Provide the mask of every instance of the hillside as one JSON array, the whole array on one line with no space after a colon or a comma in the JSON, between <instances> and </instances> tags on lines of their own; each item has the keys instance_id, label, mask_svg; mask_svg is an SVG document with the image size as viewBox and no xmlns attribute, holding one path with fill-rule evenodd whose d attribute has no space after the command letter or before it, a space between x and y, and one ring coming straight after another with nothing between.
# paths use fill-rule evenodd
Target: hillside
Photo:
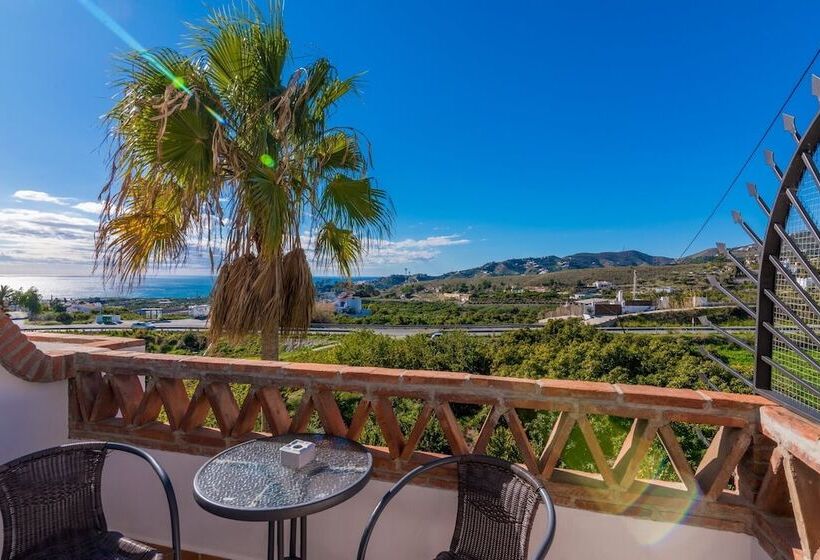
<instances>
[{"instance_id":1,"label":"hillside","mask_svg":"<svg viewBox=\"0 0 820 560\"><path fill-rule=\"evenodd\" d=\"M409 277L404 275L393 275L380 278L369 282L379 289L387 289L408 281L421 281L512 276L535 276L565 270L591 269L598 268L671 265L675 262L672 258L648 255L639 251L631 250L618 252L578 253L562 257L553 255L541 257L520 258L489 262L474 268L450 272L436 276L422 274Z\"/></svg>"}]
</instances>

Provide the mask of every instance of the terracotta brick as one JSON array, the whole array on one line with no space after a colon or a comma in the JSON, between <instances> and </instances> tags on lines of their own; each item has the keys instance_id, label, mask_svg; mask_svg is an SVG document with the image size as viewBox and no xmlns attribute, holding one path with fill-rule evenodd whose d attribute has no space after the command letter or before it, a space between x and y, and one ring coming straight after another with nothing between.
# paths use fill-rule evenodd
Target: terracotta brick
<instances>
[{"instance_id":1,"label":"terracotta brick","mask_svg":"<svg viewBox=\"0 0 820 560\"><path fill-rule=\"evenodd\" d=\"M622 392L624 402L629 403L640 403L653 405L661 407L705 408L709 401L696 391L687 389L667 388L639 385L631 385L617 384L617 388Z\"/></svg>"},{"instance_id":2,"label":"terracotta brick","mask_svg":"<svg viewBox=\"0 0 820 560\"><path fill-rule=\"evenodd\" d=\"M223 358L218 358L206 356L184 356L179 359L182 368L189 370L203 372L212 372L217 371L231 373L255 373L262 374L274 372L278 373L285 367L292 365L288 362L255 360L249 359Z\"/></svg>"},{"instance_id":3,"label":"terracotta brick","mask_svg":"<svg viewBox=\"0 0 820 560\"><path fill-rule=\"evenodd\" d=\"M9 336L1 341L0 342L0 359L2 359L4 363L9 364L15 363L12 359L13 354L14 354L22 348L27 345L33 346L33 344L29 343L25 337L19 333L17 333Z\"/></svg>"},{"instance_id":4,"label":"terracotta brick","mask_svg":"<svg viewBox=\"0 0 820 560\"><path fill-rule=\"evenodd\" d=\"M809 421L781 407L775 406L767 406L760 409L760 419L762 432L780 446L802 461L816 472L820 474L820 425Z\"/></svg>"},{"instance_id":5,"label":"terracotta brick","mask_svg":"<svg viewBox=\"0 0 820 560\"><path fill-rule=\"evenodd\" d=\"M503 391L513 393L520 393L524 395L533 394L537 394L541 391L538 384L535 380L511 377L503 377L487 375L471 375L467 380L466 384L468 388L486 389L494 391Z\"/></svg>"},{"instance_id":6,"label":"terracotta brick","mask_svg":"<svg viewBox=\"0 0 820 560\"><path fill-rule=\"evenodd\" d=\"M391 370L383 368L355 367L346 366L339 373L342 383L400 383L401 379L400 370Z\"/></svg>"},{"instance_id":7,"label":"terracotta brick","mask_svg":"<svg viewBox=\"0 0 820 560\"><path fill-rule=\"evenodd\" d=\"M56 381L53 377L54 364L52 360L48 358L41 358L38 363L36 371L32 371L31 381L46 383Z\"/></svg>"},{"instance_id":8,"label":"terracotta brick","mask_svg":"<svg viewBox=\"0 0 820 560\"><path fill-rule=\"evenodd\" d=\"M748 412L744 414L742 411L734 411L737 415L730 415L732 411L728 414L716 409L711 409L711 412L694 410L666 409L658 409L659 415L666 423L674 421L679 422L699 424L709 424L717 426L724 426L742 428L748 426L753 420Z\"/></svg>"},{"instance_id":9,"label":"terracotta brick","mask_svg":"<svg viewBox=\"0 0 820 560\"><path fill-rule=\"evenodd\" d=\"M5 319L7 320L0 321L0 340L4 340L6 338L10 336L14 336L20 330L16 326L12 321Z\"/></svg>"},{"instance_id":10,"label":"terracotta brick","mask_svg":"<svg viewBox=\"0 0 820 560\"><path fill-rule=\"evenodd\" d=\"M313 379L319 378L322 379L331 379L337 377L346 366L330 364L316 364L290 363L281 369L284 374Z\"/></svg>"},{"instance_id":11,"label":"terracotta brick","mask_svg":"<svg viewBox=\"0 0 820 560\"><path fill-rule=\"evenodd\" d=\"M723 410L728 409L734 409L753 410L763 406L773 404L769 400L764 397L756 395L739 394L701 390L697 392L704 396L709 398L712 402L712 407Z\"/></svg>"},{"instance_id":12,"label":"terracotta brick","mask_svg":"<svg viewBox=\"0 0 820 560\"><path fill-rule=\"evenodd\" d=\"M33 343L30 342L23 336L7 353L3 361L7 366L11 373L19 377L24 377L25 374L24 367L32 356L37 357L43 355L36 348Z\"/></svg>"},{"instance_id":13,"label":"terracotta brick","mask_svg":"<svg viewBox=\"0 0 820 560\"><path fill-rule=\"evenodd\" d=\"M410 386L426 386L424 385L443 387L463 387L469 385L473 376L463 373L420 370L406 370L401 377L402 382Z\"/></svg>"},{"instance_id":14,"label":"terracotta brick","mask_svg":"<svg viewBox=\"0 0 820 560\"><path fill-rule=\"evenodd\" d=\"M74 365L75 354L70 352L55 352L50 354L51 373L50 371L51 380L60 380L74 377L75 374Z\"/></svg>"},{"instance_id":15,"label":"terracotta brick","mask_svg":"<svg viewBox=\"0 0 820 560\"><path fill-rule=\"evenodd\" d=\"M540 389L542 395L550 397L563 397L588 398L612 400L616 400L619 394L613 385L606 383L583 381L548 379L541 379L536 382Z\"/></svg>"}]
</instances>

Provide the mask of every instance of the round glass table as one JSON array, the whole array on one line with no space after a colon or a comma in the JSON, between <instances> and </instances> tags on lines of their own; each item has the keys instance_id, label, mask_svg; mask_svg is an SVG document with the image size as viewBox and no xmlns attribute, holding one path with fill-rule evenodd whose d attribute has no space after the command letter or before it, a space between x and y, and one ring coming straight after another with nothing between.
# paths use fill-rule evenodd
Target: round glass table
<instances>
[{"instance_id":1,"label":"round glass table","mask_svg":"<svg viewBox=\"0 0 820 560\"><path fill-rule=\"evenodd\" d=\"M328 509L348 499L360 491L368 481L372 470L372 456L366 448L358 443L344 438L317 434L287 434L285 435L248 441L230 448L213 457L200 468L194 478L194 498L202 508L218 516L235 520L268 522L268 560L306 560L306 516ZM296 439L313 442L316 447L316 456L310 463L298 469L282 466L278 449ZM288 557L284 556L284 521L289 519L289 538ZM299 552L296 556L297 520L299 527Z\"/></svg>"}]
</instances>

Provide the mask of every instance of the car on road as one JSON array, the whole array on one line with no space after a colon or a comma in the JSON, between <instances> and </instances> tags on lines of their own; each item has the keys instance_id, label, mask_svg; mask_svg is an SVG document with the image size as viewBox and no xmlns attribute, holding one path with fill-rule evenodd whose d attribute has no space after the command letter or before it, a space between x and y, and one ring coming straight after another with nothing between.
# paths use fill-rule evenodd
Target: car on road
<instances>
[{"instance_id":1,"label":"car on road","mask_svg":"<svg viewBox=\"0 0 820 560\"><path fill-rule=\"evenodd\" d=\"M145 322L139 321L132 324L133 329L134 328L140 328L150 330L157 328L155 324L151 322Z\"/></svg>"}]
</instances>

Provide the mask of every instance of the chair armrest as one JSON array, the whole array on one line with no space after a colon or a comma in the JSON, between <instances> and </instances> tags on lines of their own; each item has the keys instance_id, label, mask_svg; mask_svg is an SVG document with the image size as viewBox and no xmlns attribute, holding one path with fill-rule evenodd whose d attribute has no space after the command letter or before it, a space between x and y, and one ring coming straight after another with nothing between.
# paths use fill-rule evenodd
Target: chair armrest
<instances>
[{"instance_id":1,"label":"chair armrest","mask_svg":"<svg viewBox=\"0 0 820 560\"><path fill-rule=\"evenodd\" d=\"M167 473L151 455L139 448L129 445L113 442L107 442L104 449L126 452L141 458L149 464L157 475L161 482L166 495L170 514L173 557L174 560L181 560L181 550L178 507L173 487L170 478Z\"/></svg>"},{"instance_id":2,"label":"chair armrest","mask_svg":"<svg viewBox=\"0 0 820 560\"><path fill-rule=\"evenodd\" d=\"M371 515L362 536L359 547L357 556L357 560L365 560L366 551L373 530L377 521L388 504L398 493L403 488L415 478L423 473L448 464L460 462L461 456L449 456L426 463L417 467L402 477L384 496L374 510Z\"/></svg>"},{"instance_id":3,"label":"chair armrest","mask_svg":"<svg viewBox=\"0 0 820 560\"><path fill-rule=\"evenodd\" d=\"M372 513L361 539L357 555L357 560L365 560L366 550L375 525L388 504L399 492L404 487L421 474L454 463L459 463L466 460L475 459L476 455L454 455L431 461L417 467L402 477L383 497ZM537 489L540 499L546 510L547 520L547 533L543 541L534 554L533 560L541 560L545 558L553 540L556 526L554 505L542 482L527 471L513 467L517 470L519 475L525 478ZM496 458L481 456L481 461L495 463L507 463Z\"/></svg>"}]
</instances>

